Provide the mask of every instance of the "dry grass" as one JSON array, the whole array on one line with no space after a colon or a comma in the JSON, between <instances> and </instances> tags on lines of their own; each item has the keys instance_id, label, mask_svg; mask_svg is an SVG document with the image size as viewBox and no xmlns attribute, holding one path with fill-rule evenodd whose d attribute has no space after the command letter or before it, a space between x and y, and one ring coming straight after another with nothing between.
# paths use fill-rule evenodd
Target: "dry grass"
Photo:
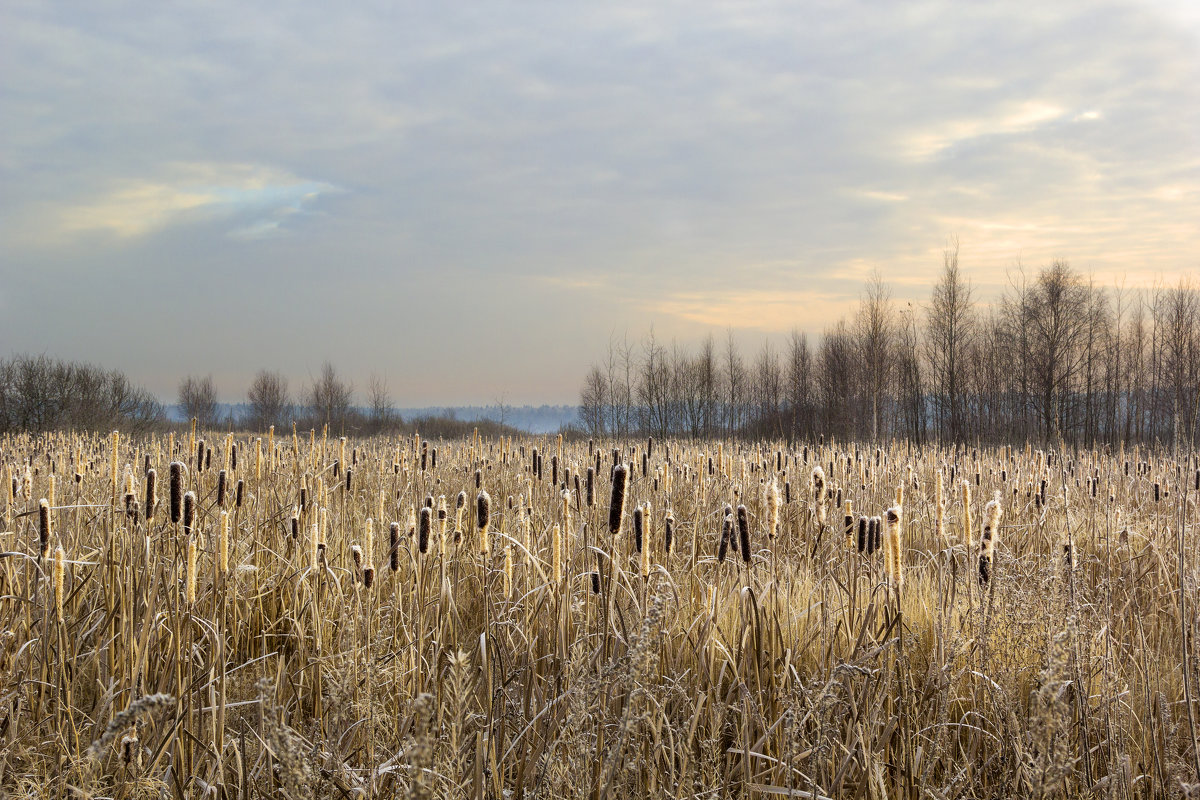
<instances>
[{"instance_id":1,"label":"dry grass","mask_svg":"<svg viewBox=\"0 0 1200 800\"><path fill-rule=\"evenodd\" d=\"M1054 454L998 450L675 442L574 444L553 440L333 440L304 432L261 439L206 433L161 438L53 436L0 439L5 479L0 555L0 795L107 797L579 797L1173 797L1196 792L1197 584L1196 459L1135 452ZM854 509L889 522L879 550L860 553ZM172 477L168 503L146 487L148 468ZM611 514L614 447L629 472Z\"/></svg>"}]
</instances>

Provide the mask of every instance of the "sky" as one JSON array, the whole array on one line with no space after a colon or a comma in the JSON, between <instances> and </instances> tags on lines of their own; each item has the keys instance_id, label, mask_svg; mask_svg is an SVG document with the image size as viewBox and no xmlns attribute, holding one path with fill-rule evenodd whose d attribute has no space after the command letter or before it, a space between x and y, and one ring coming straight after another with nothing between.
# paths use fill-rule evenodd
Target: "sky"
<instances>
[{"instance_id":1,"label":"sky","mask_svg":"<svg viewBox=\"0 0 1200 800\"><path fill-rule=\"evenodd\" d=\"M731 330L749 352L794 328L815 335L856 306L867 278L877 270L899 303L924 303L950 240L957 237L962 268L983 301L1000 293L1017 264L1033 270L1061 258L1099 282L1134 288L1200 277L1200 5L1187 2L690 2L254 3L64 3L5 0L0 18L0 355L39 353L118 368L169 402L184 374L213 375L222 400L237 403L259 368L280 369L298 390L329 360L363 397L372 373L385 378L397 406L573 403L589 364L602 359L613 336L693 343Z\"/></svg>"}]
</instances>

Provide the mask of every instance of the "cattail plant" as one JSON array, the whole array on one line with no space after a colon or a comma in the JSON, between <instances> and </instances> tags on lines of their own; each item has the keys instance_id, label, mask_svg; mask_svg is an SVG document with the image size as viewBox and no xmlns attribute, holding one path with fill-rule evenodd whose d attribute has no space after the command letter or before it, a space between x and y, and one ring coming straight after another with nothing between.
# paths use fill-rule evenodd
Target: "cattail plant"
<instances>
[{"instance_id":1,"label":"cattail plant","mask_svg":"<svg viewBox=\"0 0 1200 800\"><path fill-rule=\"evenodd\" d=\"M48 555L51 538L51 532L50 506L47 499L43 498L39 500L39 558L43 559Z\"/></svg>"},{"instance_id":2,"label":"cattail plant","mask_svg":"<svg viewBox=\"0 0 1200 800\"><path fill-rule=\"evenodd\" d=\"M419 514L418 537L418 549L421 554L425 554L428 552L432 523L432 510L429 505L425 505L420 510Z\"/></svg>"},{"instance_id":3,"label":"cattail plant","mask_svg":"<svg viewBox=\"0 0 1200 800\"><path fill-rule=\"evenodd\" d=\"M227 472L223 469L218 472L217 487L217 496L216 500L218 508L224 508L226 499L227 489Z\"/></svg>"},{"instance_id":4,"label":"cattail plant","mask_svg":"<svg viewBox=\"0 0 1200 800\"><path fill-rule=\"evenodd\" d=\"M723 563L726 556L728 547L733 534L733 529L734 523L732 514L726 513L723 518L722 528L718 550L718 563Z\"/></svg>"},{"instance_id":5,"label":"cattail plant","mask_svg":"<svg viewBox=\"0 0 1200 800\"><path fill-rule=\"evenodd\" d=\"M773 539L778 535L779 529L779 522L781 506L781 500L778 485L773 478L767 487L767 496L768 536Z\"/></svg>"},{"instance_id":6,"label":"cattail plant","mask_svg":"<svg viewBox=\"0 0 1200 800\"><path fill-rule=\"evenodd\" d=\"M857 526L857 549L860 554L869 554L869 547L870 543L869 534L870 519L865 516L859 516Z\"/></svg>"},{"instance_id":7,"label":"cattail plant","mask_svg":"<svg viewBox=\"0 0 1200 800\"><path fill-rule=\"evenodd\" d=\"M644 512L642 507L638 506L634 511L632 516L634 532L634 543L635 551L640 554L643 550L644 520Z\"/></svg>"},{"instance_id":8,"label":"cattail plant","mask_svg":"<svg viewBox=\"0 0 1200 800\"><path fill-rule=\"evenodd\" d=\"M156 471L152 468L146 471L145 480L145 518L147 526L150 526L153 522L157 504L156 487Z\"/></svg>"},{"instance_id":9,"label":"cattail plant","mask_svg":"<svg viewBox=\"0 0 1200 800\"><path fill-rule=\"evenodd\" d=\"M886 562L889 578L898 597L902 588L903 582L903 554L902 545L903 541L902 520L903 511L901 506L896 505L888 509L885 514L888 542L887 547Z\"/></svg>"},{"instance_id":10,"label":"cattail plant","mask_svg":"<svg viewBox=\"0 0 1200 800\"><path fill-rule=\"evenodd\" d=\"M218 566L220 573L227 573L229 564L229 517L227 511L221 510L219 518Z\"/></svg>"},{"instance_id":11,"label":"cattail plant","mask_svg":"<svg viewBox=\"0 0 1200 800\"><path fill-rule=\"evenodd\" d=\"M748 512L745 505L738 504L736 514L739 544L739 549L743 562L749 563L751 559L748 517Z\"/></svg>"},{"instance_id":12,"label":"cattail plant","mask_svg":"<svg viewBox=\"0 0 1200 800\"><path fill-rule=\"evenodd\" d=\"M463 524L462 519L465 510L466 498L466 491L460 491L456 498L456 520L454 534L454 540L456 544L461 543L463 532L462 528Z\"/></svg>"},{"instance_id":13,"label":"cattail plant","mask_svg":"<svg viewBox=\"0 0 1200 800\"><path fill-rule=\"evenodd\" d=\"M196 600L197 562L197 547L196 538L193 536L188 539L185 582L185 600L186 604L189 608L194 607Z\"/></svg>"},{"instance_id":14,"label":"cattail plant","mask_svg":"<svg viewBox=\"0 0 1200 800\"><path fill-rule=\"evenodd\" d=\"M182 511L183 484L186 467L179 461L172 461L169 467L169 500L170 520L172 524L177 524L181 521Z\"/></svg>"},{"instance_id":15,"label":"cattail plant","mask_svg":"<svg viewBox=\"0 0 1200 800\"><path fill-rule=\"evenodd\" d=\"M664 552L668 557L671 554L674 542L674 535L675 519L672 512L669 509L665 514L663 532L664 548Z\"/></svg>"},{"instance_id":16,"label":"cattail plant","mask_svg":"<svg viewBox=\"0 0 1200 800\"><path fill-rule=\"evenodd\" d=\"M936 520L935 524L936 536L939 542L943 542L946 538L945 521L945 505L942 470L940 468L936 470L935 507Z\"/></svg>"},{"instance_id":17,"label":"cattail plant","mask_svg":"<svg viewBox=\"0 0 1200 800\"><path fill-rule=\"evenodd\" d=\"M399 556L400 526L399 522L394 521L389 524L389 566L392 572L398 571L399 567Z\"/></svg>"},{"instance_id":18,"label":"cattail plant","mask_svg":"<svg viewBox=\"0 0 1200 800\"><path fill-rule=\"evenodd\" d=\"M623 525L624 514L628 476L628 467L622 463L613 468L612 479L612 489L609 514L609 532L615 537L620 535Z\"/></svg>"},{"instance_id":19,"label":"cattail plant","mask_svg":"<svg viewBox=\"0 0 1200 800\"><path fill-rule=\"evenodd\" d=\"M560 525L556 523L553 527L552 532L552 582L557 586L562 582L563 569L562 557L563 541L562 531Z\"/></svg>"},{"instance_id":20,"label":"cattail plant","mask_svg":"<svg viewBox=\"0 0 1200 800\"><path fill-rule=\"evenodd\" d=\"M826 496L826 480L823 468L818 465L811 471L811 489L814 514L819 526L825 526L827 512L825 502Z\"/></svg>"},{"instance_id":21,"label":"cattail plant","mask_svg":"<svg viewBox=\"0 0 1200 800\"><path fill-rule=\"evenodd\" d=\"M969 555L973 542L973 534L971 508L971 495L969 482L963 480L962 487L963 511L962 527L965 549Z\"/></svg>"},{"instance_id":22,"label":"cattail plant","mask_svg":"<svg viewBox=\"0 0 1200 800\"><path fill-rule=\"evenodd\" d=\"M191 536L193 532L196 509L196 496L194 492L189 490L183 497L182 524L185 535Z\"/></svg>"},{"instance_id":23,"label":"cattail plant","mask_svg":"<svg viewBox=\"0 0 1200 800\"><path fill-rule=\"evenodd\" d=\"M53 573L54 602L57 622L62 623L64 618L64 593L65 571L65 551L60 544L55 550L53 558Z\"/></svg>"},{"instance_id":24,"label":"cattail plant","mask_svg":"<svg viewBox=\"0 0 1200 800\"><path fill-rule=\"evenodd\" d=\"M981 585L989 582L991 576L995 545L998 538L999 525L1002 514L999 491L995 497L985 505L983 526L981 539L979 561L979 577Z\"/></svg>"},{"instance_id":25,"label":"cattail plant","mask_svg":"<svg viewBox=\"0 0 1200 800\"><path fill-rule=\"evenodd\" d=\"M479 538L480 552L486 555L490 552L489 537L490 512L491 508L491 498L486 490L481 490L477 496L477 511L476 524Z\"/></svg>"}]
</instances>

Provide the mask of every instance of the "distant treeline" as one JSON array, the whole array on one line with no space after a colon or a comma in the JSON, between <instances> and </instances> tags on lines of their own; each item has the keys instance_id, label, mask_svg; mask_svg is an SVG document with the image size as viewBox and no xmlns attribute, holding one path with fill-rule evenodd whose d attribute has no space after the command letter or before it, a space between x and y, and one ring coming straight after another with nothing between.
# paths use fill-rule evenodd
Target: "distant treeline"
<instances>
[{"instance_id":1,"label":"distant treeline","mask_svg":"<svg viewBox=\"0 0 1200 800\"><path fill-rule=\"evenodd\" d=\"M352 387L340 378L328 363L297 403L293 401L283 376L265 371L258 373L248 392L249 401L236 418L231 413L220 414L212 377L186 377L179 387L179 408L185 421L195 418L202 429L266 430L271 424L288 431L294 422L301 430L319 429L328 423L331 434L363 435L415 430L430 438L451 438L469 435L476 429L486 436L517 435L523 431L495 420L459 420L450 416L428 415L402 420L392 407L385 384L373 378L367 395L371 405L365 409L351 406ZM0 362L0 434L14 432L35 433L58 430L123 430L137 433L184 424L169 417L164 406L147 390L134 384L121 372L85 363L64 361L44 355L16 355Z\"/></svg>"},{"instance_id":2,"label":"distant treeline","mask_svg":"<svg viewBox=\"0 0 1200 800\"><path fill-rule=\"evenodd\" d=\"M156 398L146 390L131 383L123 373L86 363L62 361L45 356L16 355L0 362L0 433L24 431L39 432L64 429L99 430L118 428L142 432L165 423L164 409Z\"/></svg>"},{"instance_id":3,"label":"distant treeline","mask_svg":"<svg viewBox=\"0 0 1200 800\"><path fill-rule=\"evenodd\" d=\"M1190 281L1151 290L1125 291L1097 286L1063 262L1056 262L1032 275L1015 271L1007 291L992 305L981 307L961 273L956 246L945 253L943 270L925 307L897 307L879 276L869 282L854 315L824 331L814 346L803 333L793 332L781 350L768 342L749 360L738 351L731 334L721 346L710 337L695 349L665 344L649 334L639 344L611 341L604 361L591 367L581 391L580 424L592 436L764 436L807 439L823 434L845 440L887 439L1000 442L1057 441L1086 445L1124 442L1193 444L1199 435L1197 413L1200 394L1200 294Z\"/></svg>"}]
</instances>

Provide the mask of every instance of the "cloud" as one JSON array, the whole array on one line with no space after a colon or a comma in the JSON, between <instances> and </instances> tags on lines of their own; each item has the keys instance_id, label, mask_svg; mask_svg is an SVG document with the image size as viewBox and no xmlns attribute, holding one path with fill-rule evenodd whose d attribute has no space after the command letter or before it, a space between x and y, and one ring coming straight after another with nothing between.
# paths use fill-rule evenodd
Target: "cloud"
<instances>
[{"instance_id":1,"label":"cloud","mask_svg":"<svg viewBox=\"0 0 1200 800\"><path fill-rule=\"evenodd\" d=\"M125 179L114 181L112 188L97 197L61 209L58 220L58 230L68 235L95 232L108 233L123 239L143 236L174 224L185 224L189 221L253 217L249 223L230 230L231 235L247 237L278 231L287 219L301 212L322 194L334 189L329 184L298 178L286 172L256 165L212 163L180 163L168 165L161 176L150 179Z\"/></svg>"},{"instance_id":2,"label":"cloud","mask_svg":"<svg viewBox=\"0 0 1200 800\"><path fill-rule=\"evenodd\" d=\"M1017 103L1007 103L982 116L945 120L937 125L904 137L902 147L910 157L920 160L930 159L950 149L984 137L1005 136L1032 132L1063 117L1066 112L1061 106L1047 101L1034 100Z\"/></svg>"}]
</instances>

